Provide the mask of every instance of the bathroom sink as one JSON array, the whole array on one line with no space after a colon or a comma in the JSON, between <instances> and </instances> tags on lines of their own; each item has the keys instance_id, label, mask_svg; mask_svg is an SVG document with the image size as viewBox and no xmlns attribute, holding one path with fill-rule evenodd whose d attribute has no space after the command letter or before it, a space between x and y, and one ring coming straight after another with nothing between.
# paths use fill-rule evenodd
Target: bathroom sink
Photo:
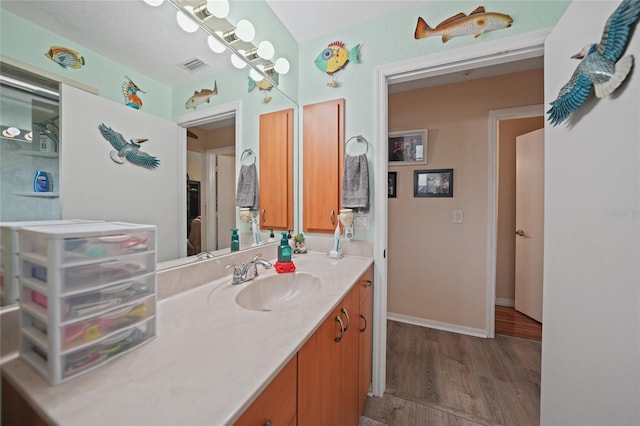
<instances>
[{"instance_id":1,"label":"bathroom sink","mask_svg":"<svg viewBox=\"0 0 640 426\"><path fill-rule=\"evenodd\" d=\"M320 278L312 274L301 272L296 273L287 273L256 278L249 283L248 286L241 290L236 297L236 303L245 309L257 311L281 311L286 310L312 300L313 296L321 289Z\"/></svg>"}]
</instances>

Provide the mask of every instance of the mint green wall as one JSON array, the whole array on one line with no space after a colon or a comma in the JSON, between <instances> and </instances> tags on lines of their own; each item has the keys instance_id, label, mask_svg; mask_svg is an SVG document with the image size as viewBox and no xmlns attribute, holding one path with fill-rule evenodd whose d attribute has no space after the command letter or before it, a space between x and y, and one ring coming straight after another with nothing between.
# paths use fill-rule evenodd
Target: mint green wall
<instances>
[{"instance_id":1,"label":"mint green wall","mask_svg":"<svg viewBox=\"0 0 640 426\"><path fill-rule=\"evenodd\" d=\"M110 60L84 47L79 43L61 37L34 24L0 8L0 52L4 56L21 61L42 70L50 72L95 88L99 91L100 96L124 104L124 97L122 93L122 85L125 81L125 75L129 77L141 88L147 93L140 94L143 101L142 110L154 115L164 118L171 118L171 89L127 67ZM75 50L85 58L85 65L79 69L65 69L44 55L54 44Z\"/></svg>"},{"instance_id":2,"label":"mint green wall","mask_svg":"<svg viewBox=\"0 0 640 426\"><path fill-rule=\"evenodd\" d=\"M375 171L375 107L374 68L378 66L483 42L553 27L569 5L571 1L486 1L482 3L488 12L497 12L510 15L514 20L512 27L486 33L476 39L472 36L456 37L443 44L440 37L430 37L415 41L414 33L419 15L432 27L449 17L460 12L469 13L479 6L478 1L430 1L329 35L300 44L299 67L299 106L339 98L345 98L345 140L354 135L362 134L372 145L369 150L369 171L371 182ZM319 70L314 63L315 59L332 41L344 41L347 51L360 42L360 64L350 63L335 75L341 86L334 88L326 86L331 77ZM355 239L372 240L372 232L356 231ZM371 230L375 219L371 218ZM372 197L371 205L376 202ZM339 10L339 2L335 7Z\"/></svg>"}]
</instances>

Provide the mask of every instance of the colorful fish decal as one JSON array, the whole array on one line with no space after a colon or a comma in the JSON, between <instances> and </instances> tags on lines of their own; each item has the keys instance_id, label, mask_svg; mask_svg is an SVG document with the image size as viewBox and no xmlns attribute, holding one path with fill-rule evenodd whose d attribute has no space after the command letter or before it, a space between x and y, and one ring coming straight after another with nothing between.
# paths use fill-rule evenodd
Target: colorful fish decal
<instances>
[{"instance_id":1,"label":"colorful fish decal","mask_svg":"<svg viewBox=\"0 0 640 426\"><path fill-rule=\"evenodd\" d=\"M256 87L260 90L265 92L265 96L263 99L263 103L268 103L271 101L271 97L268 94L274 86L270 81L265 78L257 82L250 77L249 76L248 91L249 92L253 91ZM279 73L274 73L272 77L275 83L278 84L279 82Z\"/></svg>"},{"instance_id":2,"label":"colorful fish decal","mask_svg":"<svg viewBox=\"0 0 640 426\"><path fill-rule=\"evenodd\" d=\"M48 58L60 65L62 68L67 69L67 68L80 69L85 63L85 59L77 52L71 49L59 46L52 46L44 55Z\"/></svg>"},{"instance_id":3,"label":"colorful fish decal","mask_svg":"<svg viewBox=\"0 0 640 426\"><path fill-rule=\"evenodd\" d=\"M459 13L438 24L435 28L431 28L422 17L419 17L414 35L415 39L419 39L431 36L442 36L442 43L447 42L450 38L458 36L473 35L476 39L485 32L511 27L513 20L509 15L491 12L485 12L484 6L479 6L467 16L463 13Z\"/></svg>"},{"instance_id":4,"label":"colorful fish decal","mask_svg":"<svg viewBox=\"0 0 640 426\"><path fill-rule=\"evenodd\" d=\"M141 99L137 94L138 92L147 93L141 89L127 76L124 77L129 80L122 84L122 89L125 100L126 105L135 109L140 109L143 103Z\"/></svg>"},{"instance_id":5,"label":"colorful fish decal","mask_svg":"<svg viewBox=\"0 0 640 426\"><path fill-rule=\"evenodd\" d=\"M359 52L360 44L358 44L349 51L344 48L344 42L336 41L329 44L327 48L323 50L314 61L318 69L330 75L332 75L345 67L348 62L359 63Z\"/></svg>"},{"instance_id":6,"label":"colorful fish decal","mask_svg":"<svg viewBox=\"0 0 640 426\"><path fill-rule=\"evenodd\" d=\"M195 91L193 96L192 96L187 100L185 105L187 109L192 108L196 109L197 106L202 104L206 102L206 103L210 103L210 98L218 94L217 83L218 82L214 82L214 89L202 89L199 91Z\"/></svg>"}]
</instances>

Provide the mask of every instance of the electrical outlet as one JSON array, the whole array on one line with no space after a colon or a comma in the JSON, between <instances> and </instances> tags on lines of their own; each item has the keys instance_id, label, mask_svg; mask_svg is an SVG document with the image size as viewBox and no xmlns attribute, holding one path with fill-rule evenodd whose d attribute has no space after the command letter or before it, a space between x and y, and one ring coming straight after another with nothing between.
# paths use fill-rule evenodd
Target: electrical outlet
<instances>
[{"instance_id":1,"label":"electrical outlet","mask_svg":"<svg viewBox=\"0 0 640 426\"><path fill-rule=\"evenodd\" d=\"M461 209L457 209L453 210L453 223L456 224L462 224L463 222L463 210Z\"/></svg>"},{"instance_id":2,"label":"electrical outlet","mask_svg":"<svg viewBox=\"0 0 640 426\"><path fill-rule=\"evenodd\" d=\"M357 212L354 218L354 228L357 230L369 230L370 226L369 218L369 214L365 213Z\"/></svg>"}]
</instances>

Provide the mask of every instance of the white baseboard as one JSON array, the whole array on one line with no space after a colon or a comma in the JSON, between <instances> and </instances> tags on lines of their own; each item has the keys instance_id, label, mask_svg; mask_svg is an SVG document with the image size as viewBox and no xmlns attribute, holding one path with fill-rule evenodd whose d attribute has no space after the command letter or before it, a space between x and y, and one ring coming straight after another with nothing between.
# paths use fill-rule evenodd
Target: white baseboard
<instances>
[{"instance_id":1,"label":"white baseboard","mask_svg":"<svg viewBox=\"0 0 640 426\"><path fill-rule=\"evenodd\" d=\"M495 305L507 307L515 307L515 300L511 299L497 298L495 298Z\"/></svg>"},{"instance_id":2,"label":"white baseboard","mask_svg":"<svg viewBox=\"0 0 640 426\"><path fill-rule=\"evenodd\" d=\"M485 329L480 329L463 326L415 317L389 312L387 314L387 319L414 325L462 334L478 337L487 338L487 333Z\"/></svg>"}]
</instances>

